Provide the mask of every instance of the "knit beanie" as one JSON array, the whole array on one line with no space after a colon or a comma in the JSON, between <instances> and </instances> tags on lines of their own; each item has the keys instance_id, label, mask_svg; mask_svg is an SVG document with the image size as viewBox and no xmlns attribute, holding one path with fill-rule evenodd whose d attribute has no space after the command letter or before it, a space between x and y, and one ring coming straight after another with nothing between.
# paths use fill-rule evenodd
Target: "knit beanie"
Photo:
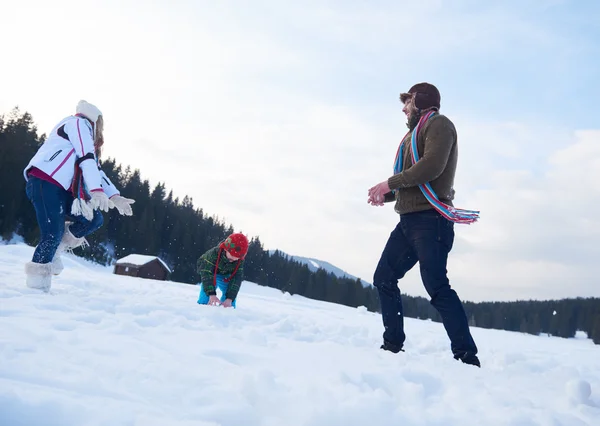
<instances>
[{"instance_id":1,"label":"knit beanie","mask_svg":"<svg viewBox=\"0 0 600 426\"><path fill-rule=\"evenodd\" d=\"M97 123L98 117L102 115L102 112L94 105L84 100L80 100L76 107L76 113L83 115L92 121L94 125Z\"/></svg>"},{"instance_id":2,"label":"knit beanie","mask_svg":"<svg viewBox=\"0 0 600 426\"><path fill-rule=\"evenodd\" d=\"M413 85L408 92L400 94L400 99L402 103L406 103L409 98L414 95L415 103L415 107L422 110L430 108L440 108L441 96L439 91L434 85L425 82Z\"/></svg>"},{"instance_id":3,"label":"knit beanie","mask_svg":"<svg viewBox=\"0 0 600 426\"><path fill-rule=\"evenodd\" d=\"M245 257L247 253L249 244L248 240L244 234L238 233L232 233L226 240L221 243L221 247L225 250L231 255L241 259Z\"/></svg>"}]
</instances>

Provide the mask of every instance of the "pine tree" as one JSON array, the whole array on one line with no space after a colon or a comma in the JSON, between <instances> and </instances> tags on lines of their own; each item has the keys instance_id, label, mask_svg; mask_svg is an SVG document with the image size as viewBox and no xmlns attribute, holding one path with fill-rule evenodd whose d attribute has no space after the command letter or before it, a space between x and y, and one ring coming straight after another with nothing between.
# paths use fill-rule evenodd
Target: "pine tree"
<instances>
[{"instance_id":1,"label":"pine tree","mask_svg":"<svg viewBox=\"0 0 600 426\"><path fill-rule=\"evenodd\" d=\"M599 317L598 315L594 321L594 325L593 330L590 336L595 344L600 344L600 316Z\"/></svg>"},{"instance_id":2,"label":"pine tree","mask_svg":"<svg viewBox=\"0 0 600 426\"><path fill-rule=\"evenodd\" d=\"M194 206L192 197L186 196L181 201L160 182L151 190L148 180L144 180L140 171L121 166L114 158L102 159L102 168L110 179L121 191L122 195L135 200L133 217L123 217L114 209L104 215L104 226L88 238L92 247L76 249L75 253L102 263L109 264L119 258L132 253L158 255L174 270L170 280L194 284L199 281L195 262L202 253L218 244L225 236L234 231L234 227ZM464 303L471 326L519 331L532 334L549 333L556 336L572 337L578 329L585 331L596 344L600 344L600 298L579 298L557 301L533 301ZM10 238L15 232L24 237L27 244L34 245L39 238L39 231L33 207L25 194L25 180L21 172L45 139L45 135L38 136L37 128L30 114L15 107L7 116L0 115L0 237ZM364 306L372 312L380 312L378 290L372 286L364 287L360 281L337 277L322 269L312 273L308 267L285 256L279 251L267 252L257 236L253 236L250 241L245 270L245 280L311 298L351 306ZM402 294L405 316L440 321L440 316L427 299Z\"/></svg>"}]
</instances>

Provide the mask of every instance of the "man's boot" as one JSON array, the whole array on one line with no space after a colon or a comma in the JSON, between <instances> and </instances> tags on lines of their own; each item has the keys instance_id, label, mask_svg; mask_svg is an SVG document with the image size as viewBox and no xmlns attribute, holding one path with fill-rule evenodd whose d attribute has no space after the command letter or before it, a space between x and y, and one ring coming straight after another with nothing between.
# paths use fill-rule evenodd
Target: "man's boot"
<instances>
[{"instance_id":1,"label":"man's boot","mask_svg":"<svg viewBox=\"0 0 600 426\"><path fill-rule=\"evenodd\" d=\"M476 355L472 354L462 353L464 354L455 354L454 357L457 360L459 360L466 364L473 365L481 368L481 365L480 361Z\"/></svg>"}]
</instances>

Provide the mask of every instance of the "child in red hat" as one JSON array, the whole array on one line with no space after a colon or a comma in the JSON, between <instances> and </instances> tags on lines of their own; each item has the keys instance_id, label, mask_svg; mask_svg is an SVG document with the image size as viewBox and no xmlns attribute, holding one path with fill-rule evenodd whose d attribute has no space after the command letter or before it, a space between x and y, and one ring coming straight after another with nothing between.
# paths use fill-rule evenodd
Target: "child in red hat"
<instances>
[{"instance_id":1,"label":"child in red hat","mask_svg":"<svg viewBox=\"0 0 600 426\"><path fill-rule=\"evenodd\" d=\"M220 305L227 307L236 307L236 299L243 280L243 272L244 260L247 253L249 244L246 236L240 233L233 233L218 245L205 252L197 261L197 270L201 278L201 286L198 304L211 305L215 306ZM220 300L216 294L217 287L222 293Z\"/></svg>"}]
</instances>

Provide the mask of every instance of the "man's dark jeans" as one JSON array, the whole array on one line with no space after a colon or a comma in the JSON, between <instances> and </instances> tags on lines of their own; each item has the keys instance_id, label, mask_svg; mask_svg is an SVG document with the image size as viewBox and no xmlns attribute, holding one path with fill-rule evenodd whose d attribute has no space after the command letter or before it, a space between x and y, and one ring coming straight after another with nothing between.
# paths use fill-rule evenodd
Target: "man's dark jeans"
<instances>
[{"instance_id":1,"label":"man's dark jeans","mask_svg":"<svg viewBox=\"0 0 600 426\"><path fill-rule=\"evenodd\" d=\"M99 210L94 210L94 218L90 221L81 216L71 216L70 211L74 199L70 193L59 186L36 177L30 176L26 185L26 195L32 203L36 212L37 221L40 228L40 241L34 252L32 261L36 263L51 263L62 238L65 227L65 221L67 217L73 222L69 228L74 237L80 238L88 235L100 228L103 223L103 216Z\"/></svg>"},{"instance_id":2,"label":"man's dark jeans","mask_svg":"<svg viewBox=\"0 0 600 426\"><path fill-rule=\"evenodd\" d=\"M387 344L398 349L403 346L405 339L402 303L398 282L418 261L423 284L431 299L431 303L440 314L445 328L451 342L451 350L455 356L476 355L477 348L469 330L468 321L462 303L457 294L450 286L447 276L447 259L454 243L454 223L446 219L434 210L429 210L401 215L399 223L390 236L382 254L374 275L374 286L378 289L385 331L383 337Z\"/></svg>"}]
</instances>

